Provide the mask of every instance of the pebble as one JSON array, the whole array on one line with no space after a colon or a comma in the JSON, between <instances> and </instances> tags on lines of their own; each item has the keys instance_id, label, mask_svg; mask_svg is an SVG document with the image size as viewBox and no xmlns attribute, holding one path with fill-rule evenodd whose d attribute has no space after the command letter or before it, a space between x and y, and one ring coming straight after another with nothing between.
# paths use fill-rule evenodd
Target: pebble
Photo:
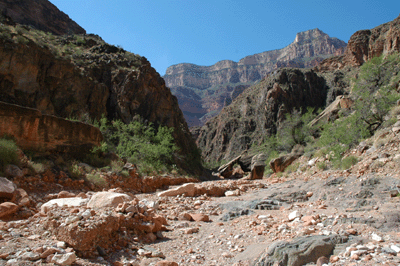
<instances>
[{"instance_id":1,"label":"pebble","mask_svg":"<svg viewBox=\"0 0 400 266\"><path fill-rule=\"evenodd\" d=\"M383 242L383 238L375 233L371 233L373 234L371 236L373 240L379 242Z\"/></svg>"},{"instance_id":2,"label":"pebble","mask_svg":"<svg viewBox=\"0 0 400 266\"><path fill-rule=\"evenodd\" d=\"M59 241L59 243L58 241L56 245L58 249L59 248L65 249L66 247L66 243L62 241Z\"/></svg>"},{"instance_id":3,"label":"pebble","mask_svg":"<svg viewBox=\"0 0 400 266\"><path fill-rule=\"evenodd\" d=\"M297 218L301 218L302 215L297 211L294 211L290 213L288 217L289 221L292 221L296 219Z\"/></svg>"},{"instance_id":4,"label":"pebble","mask_svg":"<svg viewBox=\"0 0 400 266\"><path fill-rule=\"evenodd\" d=\"M400 247L396 245L391 245L390 248L396 252L399 253L400 251Z\"/></svg>"},{"instance_id":5,"label":"pebble","mask_svg":"<svg viewBox=\"0 0 400 266\"><path fill-rule=\"evenodd\" d=\"M53 256L51 261L56 264L59 265L64 266L73 264L75 262L77 258L74 252L70 252L72 253L61 254L57 254Z\"/></svg>"}]
</instances>

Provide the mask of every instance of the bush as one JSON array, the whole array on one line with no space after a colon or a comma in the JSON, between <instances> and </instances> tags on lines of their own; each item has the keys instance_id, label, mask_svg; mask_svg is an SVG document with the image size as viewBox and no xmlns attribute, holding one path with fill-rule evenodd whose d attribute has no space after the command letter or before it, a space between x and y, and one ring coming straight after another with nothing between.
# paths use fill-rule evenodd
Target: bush
<instances>
[{"instance_id":1,"label":"bush","mask_svg":"<svg viewBox=\"0 0 400 266\"><path fill-rule=\"evenodd\" d=\"M347 157L346 157L342 159L341 168L344 169L348 169L352 166L356 164L358 161L358 159L354 156L349 156Z\"/></svg>"},{"instance_id":2,"label":"bush","mask_svg":"<svg viewBox=\"0 0 400 266\"><path fill-rule=\"evenodd\" d=\"M18 148L14 141L12 140L6 139L2 138L4 139L0 139L0 170L3 171L8 164L13 164L18 165L19 163Z\"/></svg>"},{"instance_id":3,"label":"bush","mask_svg":"<svg viewBox=\"0 0 400 266\"><path fill-rule=\"evenodd\" d=\"M166 171L173 165L173 158L175 153L178 149L174 143L174 139L171 132L175 129L161 126L156 129L152 123L146 125L137 118L130 123L126 124L119 120L108 122L106 118L103 117L99 122L95 122L95 124L102 132L106 142L99 148L96 149L105 150L105 149L114 151L121 157L126 157L131 162L136 164L141 172L148 174L153 172Z\"/></svg>"},{"instance_id":4,"label":"bush","mask_svg":"<svg viewBox=\"0 0 400 266\"><path fill-rule=\"evenodd\" d=\"M316 117L314 108L308 108L306 113L302 114L302 111L294 110L291 114L287 114L285 120L279 125L276 136L277 136L277 148L282 151L290 152L295 145L300 145L305 146L309 142L313 141L314 136L315 136L317 131L316 127L312 127L308 124Z\"/></svg>"}]
</instances>

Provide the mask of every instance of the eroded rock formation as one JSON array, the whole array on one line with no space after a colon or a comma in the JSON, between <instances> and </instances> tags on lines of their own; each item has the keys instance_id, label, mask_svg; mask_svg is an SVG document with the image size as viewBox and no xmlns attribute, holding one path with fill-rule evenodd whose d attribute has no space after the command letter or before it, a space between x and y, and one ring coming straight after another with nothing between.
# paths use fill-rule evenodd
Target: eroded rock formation
<instances>
[{"instance_id":1,"label":"eroded rock formation","mask_svg":"<svg viewBox=\"0 0 400 266\"><path fill-rule=\"evenodd\" d=\"M392 21L381 25L369 30L362 30L358 31L351 36L344 54L340 56L335 57L324 60L320 65L316 67L317 70L323 72L335 70L344 68L346 66L359 66L374 57L393 52L400 51L400 16Z\"/></svg>"},{"instance_id":2,"label":"eroded rock formation","mask_svg":"<svg viewBox=\"0 0 400 266\"><path fill-rule=\"evenodd\" d=\"M202 150L203 156L206 161L212 161L229 160L241 154L254 144L260 144L266 136L275 133L279 122L283 121L285 114L295 109L297 110L304 109L308 106L319 108L324 106L328 88L323 77L318 76L313 70L305 70L284 68L269 76L257 85L245 91L237 98L235 102L222 110L220 114L209 121L199 130L199 135L197 139L197 143Z\"/></svg>"},{"instance_id":3,"label":"eroded rock formation","mask_svg":"<svg viewBox=\"0 0 400 266\"><path fill-rule=\"evenodd\" d=\"M315 29L298 33L293 43L282 49L265 52L245 57L238 62L227 60L221 61L211 66L200 66L192 64L180 64L172 66L168 68L164 77L167 85L178 98L179 104L190 126L201 125L212 117L218 114L223 107L228 105L240 94L247 88L264 77L269 73L279 68L286 67L295 67L304 68L313 67L327 57L342 54L347 44L343 41L330 37L318 29Z\"/></svg>"},{"instance_id":4,"label":"eroded rock formation","mask_svg":"<svg viewBox=\"0 0 400 266\"><path fill-rule=\"evenodd\" d=\"M87 153L94 146L99 146L103 138L99 129L93 126L84 123L71 121L57 117L48 115L44 115L38 110L0 102L0 137L7 136L12 136L19 147L26 150L30 150L38 152L65 152L78 154L83 153Z\"/></svg>"}]
</instances>

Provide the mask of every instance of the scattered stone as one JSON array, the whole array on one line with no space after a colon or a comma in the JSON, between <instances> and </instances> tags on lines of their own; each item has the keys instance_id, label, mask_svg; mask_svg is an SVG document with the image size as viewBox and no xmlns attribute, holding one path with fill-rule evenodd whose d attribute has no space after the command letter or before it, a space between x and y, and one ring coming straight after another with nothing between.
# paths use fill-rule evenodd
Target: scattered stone
<instances>
[{"instance_id":1,"label":"scattered stone","mask_svg":"<svg viewBox=\"0 0 400 266\"><path fill-rule=\"evenodd\" d=\"M83 199L79 197L76 198L70 198L54 199L47 202L41 206L41 210L43 213L47 213L47 210L54 205L58 206L59 208L62 207L66 206L67 207L78 207L83 205L87 203L88 201L88 199Z\"/></svg>"},{"instance_id":2,"label":"scattered stone","mask_svg":"<svg viewBox=\"0 0 400 266\"><path fill-rule=\"evenodd\" d=\"M61 254L57 254L53 256L51 261L56 264L64 266L73 264L76 260L77 258L74 252L69 252L71 253Z\"/></svg>"},{"instance_id":3,"label":"scattered stone","mask_svg":"<svg viewBox=\"0 0 400 266\"><path fill-rule=\"evenodd\" d=\"M25 252L19 256L23 260L35 261L40 259L40 254L33 252Z\"/></svg>"},{"instance_id":4,"label":"scattered stone","mask_svg":"<svg viewBox=\"0 0 400 266\"><path fill-rule=\"evenodd\" d=\"M388 254L395 256L397 255L397 252L392 249L389 247L384 247L383 249L382 247L382 252Z\"/></svg>"},{"instance_id":5,"label":"scattered stone","mask_svg":"<svg viewBox=\"0 0 400 266\"><path fill-rule=\"evenodd\" d=\"M330 258L330 262L333 263L337 262L341 259L337 256L331 256Z\"/></svg>"},{"instance_id":6,"label":"scattered stone","mask_svg":"<svg viewBox=\"0 0 400 266\"><path fill-rule=\"evenodd\" d=\"M60 252L60 250L52 247L49 248L45 251L40 254L40 258L44 259L48 257L48 256L57 253L55 252Z\"/></svg>"},{"instance_id":7,"label":"scattered stone","mask_svg":"<svg viewBox=\"0 0 400 266\"><path fill-rule=\"evenodd\" d=\"M321 266L325 264L328 264L329 263L329 259L327 257L323 256L319 258L318 259L316 263L317 266Z\"/></svg>"},{"instance_id":8,"label":"scattered stone","mask_svg":"<svg viewBox=\"0 0 400 266\"><path fill-rule=\"evenodd\" d=\"M290 213L288 217L289 221L292 221L296 219L296 218L300 218L299 219L303 216L297 211L294 211Z\"/></svg>"},{"instance_id":9,"label":"scattered stone","mask_svg":"<svg viewBox=\"0 0 400 266\"><path fill-rule=\"evenodd\" d=\"M230 191L226 191L225 194L225 196L229 197L232 196L240 196L240 190L238 189L236 190Z\"/></svg>"},{"instance_id":10,"label":"scattered stone","mask_svg":"<svg viewBox=\"0 0 400 266\"><path fill-rule=\"evenodd\" d=\"M22 178L24 175L23 171L17 166L12 164L8 164L10 165L7 165L4 171L4 174L8 177L13 177Z\"/></svg>"},{"instance_id":11,"label":"scattered stone","mask_svg":"<svg viewBox=\"0 0 400 266\"><path fill-rule=\"evenodd\" d=\"M0 218L4 217L9 216L17 212L19 208L18 205L15 204L11 202L5 202L0 204Z\"/></svg>"},{"instance_id":12,"label":"scattered stone","mask_svg":"<svg viewBox=\"0 0 400 266\"><path fill-rule=\"evenodd\" d=\"M129 195L121 193L111 192L98 192L93 195L87 205L90 208L96 208L113 207L117 207L121 203L128 202L133 200Z\"/></svg>"},{"instance_id":13,"label":"scattered stone","mask_svg":"<svg viewBox=\"0 0 400 266\"><path fill-rule=\"evenodd\" d=\"M187 234L192 234L197 233L199 232L199 228L195 227L196 228L188 228L184 229L184 233Z\"/></svg>"},{"instance_id":14,"label":"scattered stone","mask_svg":"<svg viewBox=\"0 0 400 266\"><path fill-rule=\"evenodd\" d=\"M165 261L161 261L157 262L155 266L178 266L178 263L172 261L168 261L164 260Z\"/></svg>"},{"instance_id":15,"label":"scattered stone","mask_svg":"<svg viewBox=\"0 0 400 266\"><path fill-rule=\"evenodd\" d=\"M0 198L5 199L13 199L14 196L16 192L16 185L11 181L6 178L2 177L0 177Z\"/></svg>"},{"instance_id":16,"label":"scattered stone","mask_svg":"<svg viewBox=\"0 0 400 266\"><path fill-rule=\"evenodd\" d=\"M373 240L379 242L383 242L383 238L375 233L371 233L373 234L371 236Z\"/></svg>"},{"instance_id":17,"label":"scattered stone","mask_svg":"<svg viewBox=\"0 0 400 266\"><path fill-rule=\"evenodd\" d=\"M72 198L77 196L73 193L66 191L62 191L58 193L57 198Z\"/></svg>"},{"instance_id":18,"label":"scattered stone","mask_svg":"<svg viewBox=\"0 0 400 266\"><path fill-rule=\"evenodd\" d=\"M179 213L178 220L188 221L192 221L193 220L192 216L188 213L186 212L184 212L180 214Z\"/></svg>"},{"instance_id":19,"label":"scattered stone","mask_svg":"<svg viewBox=\"0 0 400 266\"><path fill-rule=\"evenodd\" d=\"M196 214L190 214L192 218L192 220L196 221L197 222L203 221L204 222L209 222L210 220L208 215L200 213Z\"/></svg>"},{"instance_id":20,"label":"scattered stone","mask_svg":"<svg viewBox=\"0 0 400 266\"><path fill-rule=\"evenodd\" d=\"M58 241L56 245L58 249L59 248L66 249L66 247L67 247L65 242L63 241Z\"/></svg>"},{"instance_id":21,"label":"scattered stone","mask_svg":"<svg viewBox=\"0 0 400 266\"><path fill-rule=\"evenodd\" d=\"M195 196L195 184L193 183L188 183L172 189L171 189L158 193L158 197L168 197L173 196L184 195L188 197L192 197Z\"/></svg>"},{"instance_id":22,"label":"scattered stone","mask_svg":"<svg viewBox=\"0 0 400 266\"><path fill-rule=\"evenodd\" d=\"M400 247L396 245L391 245L390 248L396 252L399 253L400 251Z\"/></svg>"},{"instance_id":23,"label":"scattered stone","mask_svg":"<svg viewBox=\"0 0 400 266\"><path fill-rule=\"evenodd\" d=\"M275 242L267 249L266 255L262 254L255 264L256 266L267 265L274 265L274 263L281 265L304 265L311 262L316 262L321 256L329 257L336 245L346 242L349 238L337 235L332 236L309 236L296 238L291 242L281 241Z\"/></svg>"}]
</instances>

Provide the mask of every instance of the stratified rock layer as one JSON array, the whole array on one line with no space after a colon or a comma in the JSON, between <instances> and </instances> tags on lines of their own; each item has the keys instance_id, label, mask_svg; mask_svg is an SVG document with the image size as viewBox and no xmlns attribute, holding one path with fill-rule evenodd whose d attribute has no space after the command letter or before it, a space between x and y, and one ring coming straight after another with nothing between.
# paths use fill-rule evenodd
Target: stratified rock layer
<instances>
[{"instance_id":1,"label":"stratified rock layer","mask_svg":"<svg viewBox=\"0 0 400 266\"><path fill-rule=\"evenodd\" d=\"M227 60L221 61L211 66L200 66L192 64L182 64L174 65L168 68L164 77L167 85L178 98L179 104L190 126L200 125L217 114L223 107L228 105L240 94L247 88L264 77L269 73L279 68L286 67L293 67L306 68L315 66L325 58L335 55L339 55L343 53L346 43L338 39L330 37L318 29L314 29L307 31L298 33L293 43L282 49L265 52L245 57L238 62Z\"/></svg>"},{"instance_id":2,"label":"stratified rock layer","mask_svg":"<svg viewBox=\"0 0 400 266\"><path fill-rule=\"evenodd\" d=\"M26 150L30 150L38 152L65 152L78 154L88 152L94 146L99 146L103 138L101 133L98 128L84 123L71 121L57 117L48 115L44 115L39 111L35 109L27 108L21 106L0 102L0 137L7 136L12 136L19 147Z\"/></svg>"},{"instance_id":3,"label":"stratified rock layer","mask_svg":"<svg viewBox=\"0 0 400 266\"><path fill-rule=\"evenodd\" d=\"M346 66L359 66L374 57L384 54L389 54L392 52L400 52L400 16L392 21L381 25L369 30L362 30L358 31L352 35L349 41L345 52L343 55L324 60L316 69L323 72L335 70L344 68Z\"/></svg>"}]
</instances>

